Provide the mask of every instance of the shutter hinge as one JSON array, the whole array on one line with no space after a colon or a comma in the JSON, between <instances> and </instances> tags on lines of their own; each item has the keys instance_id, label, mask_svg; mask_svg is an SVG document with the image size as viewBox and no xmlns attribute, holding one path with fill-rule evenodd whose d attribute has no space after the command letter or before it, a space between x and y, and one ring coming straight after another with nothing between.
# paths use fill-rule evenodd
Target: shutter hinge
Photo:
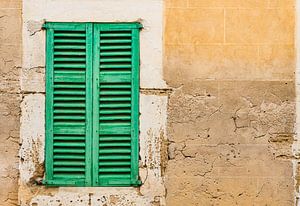
<instances>
[{"instance_id":1,"label":"shutter hinge","mask_svg":"<svg viewBox=\"0 0 300 206\"><path fill-rule=\"evenodd\" d=\"M44 18L43 23L41 28L42 30L50 28L48 23L47 23L45 19Z\"/></svg>"}]
</instances>

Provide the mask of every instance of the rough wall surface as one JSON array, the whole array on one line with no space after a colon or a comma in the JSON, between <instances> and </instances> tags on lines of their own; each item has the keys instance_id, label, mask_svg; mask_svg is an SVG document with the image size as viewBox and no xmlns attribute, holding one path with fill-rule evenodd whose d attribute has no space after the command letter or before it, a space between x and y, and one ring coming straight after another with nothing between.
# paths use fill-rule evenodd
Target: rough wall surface
<instances>
[{"instance_id":1,"label":"rough wall surface","mask_svg":"<svg viewBox=\"0 0 300 206\"><path fill-rule=\"evenodd\" d=\"M21 30L22 26L21 17L21 0L1 0L0 3L0 121L0 149L1 153L0 158L0 205L7 206L17 205L18 177L18 164L19 134L19 130L20 102L21 100L19 84L19 72L21 64Z\"/></svg>"},{"instance_id":2,"label":"rough wall surface","mask_svg":"<svg viewBox=\"0 0 300 206\"><path fill-rule=\"evenodd\" d=\"M25 206L82 206L125 206L129 205L144 206L150 206L165 205L165 192L163 174L163 169L165 162L161 160L166 158L165 146L166 132L167 94L162 70L163 56L162 58L163 0L118 0L114 1L108 0L86 0L83 4L82 0L23 0L23 57L21 77L21 90L24 94L21 105L21 132L20 136L22 143L20 150L20 175L19 204ZM140 117L140 168L139 173L143 185L138 188L100 188L69 188L65 187L47 188L37 184L44 176L45 112L45 32L42 28L42 24L46 21L59 22L129 22L138 21L142 23L144 27L140 34L141 64L140 68L141 72Z\"/></svg>"},{"instance_id":3,"label":"rough wall surface","mask_svg":"<svg viewBox=\"0 0 300 206\"><path fill-rule=\"evenodd\" d=\"M295 205L295 167L292 146L295 140L294 128L295 118L295 88L294 84L295 54L294 34L295 30L295 0L167 0L166 5L164 74L168 85L175 89L170 96L168 108L168 151L169 159L166 172L167 205L175 206L188 205L198 206L209 205L263 205L282 206Z\"/></svg>"}]
</instances>

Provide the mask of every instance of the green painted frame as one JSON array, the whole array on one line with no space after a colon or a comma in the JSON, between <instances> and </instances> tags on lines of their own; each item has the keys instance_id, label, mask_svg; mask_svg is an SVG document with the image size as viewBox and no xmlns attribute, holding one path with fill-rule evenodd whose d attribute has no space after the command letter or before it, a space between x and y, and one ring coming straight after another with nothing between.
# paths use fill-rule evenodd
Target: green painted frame
<instances>
[{"instance_id":1,"label":"green painted frame","mask_svg":"<svg viewBox=\"0 0 300 206\"><path fill-rule=\"evenodd\" d=\"M100 31L110 31L114 30L118 31L123 30L131 30L132 34L132 73L131 80L132 86L131 88L132 92L131 117L131 145L132 149L131 154L131 179L128 181L120 180L116 181L112 181L109 183L101 183L98 178L98 165L93 167L93 184L103 186L137 186L141 185L141 181L139 179L139 157L139 91L139 81L140 83L139 75L140 77L139 68L140 62L139 35L139 31L143 26L139 23L94 23L94 45L93 54L94 58L93 63L93 68L94 80L93 86L94 90L93 94L94 98L93 100L94 108L99 108L99 84L101 80L99 78L99 70L100 42ZM98 111L93 114L93 141L94 145L98 145L99 141L99 113ZM98 156L99 152L98 147L93 150L93 163L98 162Z\"/></svg>"},{"instance_id":2,"label":"green painted frame","mask_svg":"<svg viewBox=\"0 0 300 206\"><path fill-rule=\"evenodd\" d=\"M56 22L46 22L43 27L47 30L46 35L46 119L45 170L45 179L43 183L48 186L138 186L142 184L139 178L138 158L139 156L139 83L139 68L140 62L139 51L139 31L143 26L139 23L78 23ZM110 30L117 30L128 29L132 30L132 75L131 79L132 83L132 93L133 95L131 121L131 143L132 147L131 158L131 178L130 182L119 182L103 185L99 185L98 175L98 147L93 147L93 145L98 145L99 139L98 131L99 129L99 112L93 112L93 108L99 107L98 95L94 95L99 91L99 58L98 58L100 50L99 45L99 29ZM53 176L53 93L53 46L54 30L82 30L84 26L86 33L86 52L87 56L86 65L86 100L87 104L86 109L86 177L84 182L75 180L67 179L54 180Z\"/></svg>"}]
</instances>

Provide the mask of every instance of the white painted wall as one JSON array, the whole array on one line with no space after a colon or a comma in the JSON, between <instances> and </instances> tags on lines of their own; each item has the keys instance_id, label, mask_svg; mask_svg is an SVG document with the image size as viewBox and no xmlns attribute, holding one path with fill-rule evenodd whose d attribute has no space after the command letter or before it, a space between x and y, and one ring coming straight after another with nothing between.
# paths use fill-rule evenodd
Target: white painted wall
<instances>
[{"instance_id":1,"label":"white painted wall","mask_svg":"<svg viewBox=\"0 0 300 206\"><path fill-rule=\"evenodd\" d=\"M76 0L23 0L23 68L31 68L45 65L45 37L44 32L37 32L33 35L29 28L33 22L51 21L56 22L127 22L138 21L142 23L144 27L140 35L141 59L141 88L164 88L166 85L162 77L163 73L162 69L163 55L162 57L163 39L162 33L163 31L163 0ZM22 87L26 87L24 82Z\"/></svg>"},{"instance_id":2,"label":"white painted wall","mask_svg":"<svg viewBox=\"0 0 300 206\"><path fill-rule=\"evenodd\" d=\"M141 158L140 167L140 174L143 184L140 189L128 188L60 188L52 193L42 186L36 194L30 193L31 188L26 184L34 174L37 164L43 163L45 123L44 119L45 113L44 107L45 77L45 31L40 29L44 21L59 22L125 22L140 21L144 27L140 35L141 59L141 88L145 89L149 88L162 89L167 88L163 78L162 63L163 59L162 52L163 44L162 40L163 24L163 0L45 0L23 0L23 64L21 80L21 91L28 93L24 97L21 107L22 112L21 125L21 140L22 144L20 152L22 159L20 163L20 185L19 199L22 205L27 205L31 202L40 205L75 205L108 205L112 204L112 196L117 201L117 205L126 205L130 203L134 205L150 205L150 202L160 201L160 205L164 205L165 190L160 165L160 157L161 141L165 138L166 134L167 95L155 95L150 92L141 95L140 102L140 154ZM32 157L29 153L38 147L38 158ZM37 147L36 141L40 142Z\"/></svg>"}]
</instances>

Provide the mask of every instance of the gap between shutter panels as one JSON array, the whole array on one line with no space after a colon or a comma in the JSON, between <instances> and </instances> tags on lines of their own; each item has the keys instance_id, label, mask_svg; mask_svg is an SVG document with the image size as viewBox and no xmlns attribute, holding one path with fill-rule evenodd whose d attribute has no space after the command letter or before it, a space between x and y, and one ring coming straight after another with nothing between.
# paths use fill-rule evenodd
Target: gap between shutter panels
<instances>
[{"instance_id":1,"label":"gap between shutter panels","mask_svg":"<svg viewBox=\"0 0 300 206\"><path fill-rule=\"evenodd\" d=\"M86 175L85 170L86 159L85 155L86 141L85 133L86 129L85 123L86 117L86 83L85 79L86 69L86 36L85 31L62 31L54 30L53 51L53 73L54 77L53 90L53 170L53 179L84 179Z\"/></svg>"}]
</instances>

